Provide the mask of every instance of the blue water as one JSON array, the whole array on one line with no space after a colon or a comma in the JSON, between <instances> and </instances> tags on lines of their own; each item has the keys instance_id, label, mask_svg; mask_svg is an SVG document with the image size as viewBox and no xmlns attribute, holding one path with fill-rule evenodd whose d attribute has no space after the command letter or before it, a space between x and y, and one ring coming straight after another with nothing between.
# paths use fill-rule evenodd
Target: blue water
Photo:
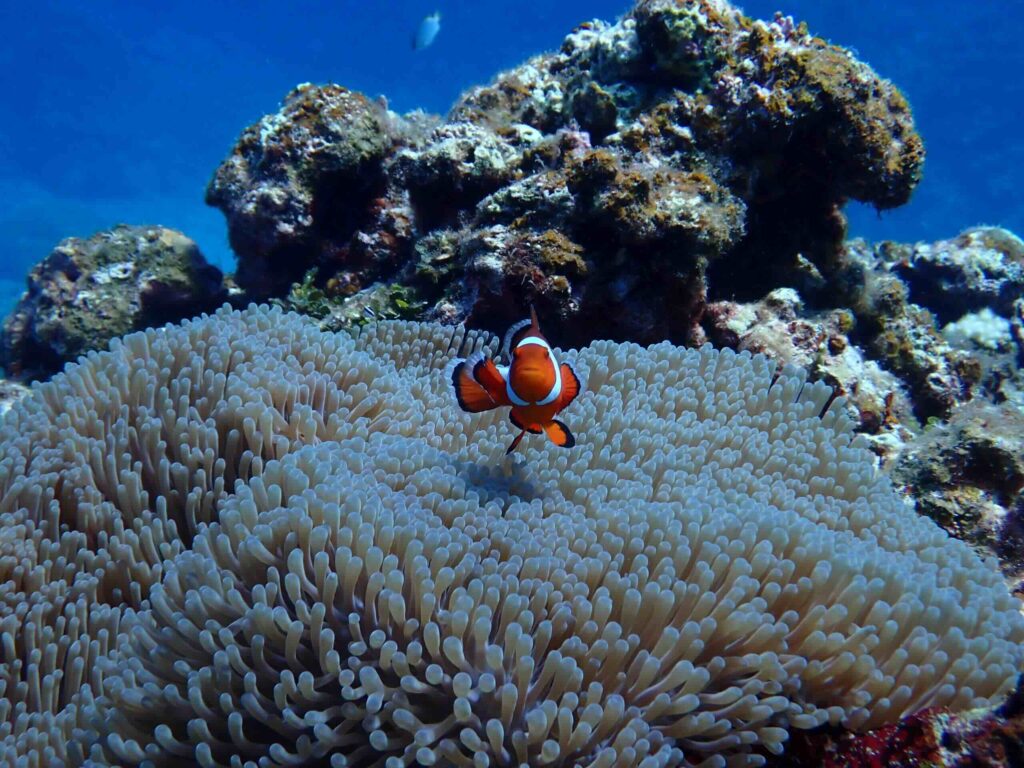
<instances>
[{"instance_id":1,"label":"blue water","mask_svg":"<svg viewBox=\"0 0 1024 768\"><path fill-rule=\"evenodd\" d=\"M105 0L43 1L0 0L0 84L0 312L24 285L24 273L66 235L86 235L117 223L158 223L178 228L196 240L209 259L228 270L233 263L222 216L202 203L206 182L243 127L276 108L282 96L298 82L333 81L372 95L385 94L393 108L444 112L460 91L537 52L556 47L571 28L589 17L612 19L629 8L626 0L531 0L470 2L395 0L390 2L226 0L206 3L159 3ZM928 148L925 178L909 205L878 217L873 209L851 208L851 233L875 239L939 239L978 223L1000 224L1024 233L1024 134L1021 130L1024 4L1001 1L892 0L750 0L741 4L749 14L767 18L777 9L808 21L813 32L850 48L907 93ZM436 9L442 12L442 29L433 47L414 53L409 43L421 18Z\"/></svg>"}]
</instances>

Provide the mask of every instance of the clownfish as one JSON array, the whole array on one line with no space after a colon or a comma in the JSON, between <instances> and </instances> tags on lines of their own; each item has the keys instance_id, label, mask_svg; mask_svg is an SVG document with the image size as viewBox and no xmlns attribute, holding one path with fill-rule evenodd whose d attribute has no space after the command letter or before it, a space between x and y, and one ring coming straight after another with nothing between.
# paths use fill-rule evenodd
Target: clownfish
<instances>
[{"instance_id":1,"label":"clownfish","mask_svg":"<svg viewBox=\"0 0 1024 768\"><path fill-rule=\"evenodd\" d=\"M506 451L506 455L513 452L527 432L537 434L544 432L557 446L572 447L576 441L568 426L553 417L571 403L581 390L580 380L571 366L557 361L549 344L541 332L535 311L531 305L531 317L513 325L505 335L502 350L504 359L510 361L507 366L499 365L479 352L466 359L457 361L452 373L455 398L463 411L474 413L510 406L510 420L520 431Z\"/></svg>"}]
</instances>

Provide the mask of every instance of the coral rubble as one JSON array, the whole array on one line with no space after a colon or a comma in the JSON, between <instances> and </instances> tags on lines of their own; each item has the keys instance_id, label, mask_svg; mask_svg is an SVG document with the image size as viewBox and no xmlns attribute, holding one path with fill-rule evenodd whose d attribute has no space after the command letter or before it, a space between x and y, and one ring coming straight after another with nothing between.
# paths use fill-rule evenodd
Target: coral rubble
<instances>
[{"instance_id":1,"label":"coral rubble","mask_svg":"<svg viewBox=\"0 0 1024 768\"><path fill-rule=\"evenodd\" d=\"M883 250L880 254L889 270L903 278L908 287L910 300L929 309L942 324L953 322L965 314L986 311L1001 316L1012 315L1014 303L1024 298L1024 242L1008 230L992 227L980 227L967 230L951 240L905 246L894 245Z\"/></svg>"},{"instance_id":2,"label":"coral rubble","mask_svg":"<svg viewBox=\"0 0 1024 768\"><path fill-rule=\"evenodd\" d=\"M918 438L909 443L894 462L891 473L895 482L907 488L915 499L918 511L934 519L954 535L1000 557L1004 570L1016 589L1024 594L1024 411L1012 406L993 404L979 398L954 410L947 422L935 422Z\"/></svg>"},{"instance_id":3,"label":"coral rubble","mask_svg":"<svg viewBox=\"0 0 1024 768\"><path fill-rule=\"evenodd\" d=\"M829 44L782 16L768 22L749 19L724 0L643 0L616 23L587 22L567 36L559 51L538 56L465 93L442 122L415 115L403 118L341 86L299 86L278 110L247 129L209 184L208 201L224 211L239 260L238 281L253 298L282 297L312 269L325 296L340 305L382 284L404 286L423 307L422 316L500 330L534 302L554 334L572 344L596 338L699 341L702 308L709 299L754 299L811 269L821 278L820 296L834 291L844 234L841 206L851 197L884 208L904 203L919 178L924 153L906 102L897 89L843 49Z\"/></svg>"},{"instance_id":4,"label":"coral rubble","mask_svg":"<svg viewBox=\"0 0 1024 768\"><path fill-rule=\"evenodd\" d=\"M178 231L158 226L120 226L83 238L66 238L28 274L28 289L4 322L0 348L0 362L10 375L25 378L46 376L60 370L64 364L89 351L104 347L115 336L187 317L219 305L226 298L220 270L206 262L195 243Z\"/></svg>"}]
</instances>

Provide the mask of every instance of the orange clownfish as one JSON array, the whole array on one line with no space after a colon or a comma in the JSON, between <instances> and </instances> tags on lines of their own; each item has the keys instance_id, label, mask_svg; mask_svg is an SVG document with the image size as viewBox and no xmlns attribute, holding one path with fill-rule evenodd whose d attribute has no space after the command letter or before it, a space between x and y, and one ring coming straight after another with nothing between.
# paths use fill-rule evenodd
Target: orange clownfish
<instances>
[{"instance_id":1,"label":"orange clownfish","mask_svg":"<svg viewBox=\"0 0 1024 768\"><path fill-rule=\"evenodd\" d=\"M503 357L510 362L505 367L479 353L457 362L451 374L457 403L465 412L475 413L510 406L510 420L520 431L506 451L506 455L513 452L527 432L537 434L544 432L557 446L568 447L575 445L575 439L568 426L553 417L568 406L581 390L580 380L569 363L558 363L549 344L541 333L535 311L531 306L531 317L513 325L504 336Z\"/></svg>"}]
</instances>

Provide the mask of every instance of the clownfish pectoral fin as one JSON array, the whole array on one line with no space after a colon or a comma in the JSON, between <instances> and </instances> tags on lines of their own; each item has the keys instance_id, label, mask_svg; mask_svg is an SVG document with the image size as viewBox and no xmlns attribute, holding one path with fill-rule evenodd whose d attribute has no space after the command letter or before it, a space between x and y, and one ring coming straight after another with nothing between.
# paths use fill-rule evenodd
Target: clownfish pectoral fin
<instances>
[{"instance_id":1,"label":"clownfish pectoral fin","mask_svg":"<svg viewBox=\"0 0 1024 768\"><path fill-rule=\"evenodd\" d=\"M582 386L579 378L570 364L562 362L560 366L560 370L562 390L559 399L558 411L560 411L569 405L577 396L580 393Z\"/></svg>"},{"instance_id":2,"label":"clownfish pectoral fin","mask_svg":"<svg viewBox=\"0 0 1024 768\"><path fill-rule=\"evenodd\" d=\"M507 406L511 405L507 392L506 380L492 359L481 357L476 359L472 358L466 362L472 365L472 376L486 391L496 406Z\"/></svg>"},{"instance_id":3,"label":"clownfish pectoral fin","mask_svg":"<svg viewBox=\"0 0 1024 768\"><path fill-rule=\"evenodd\" d=\"M452 372L452 382L456 399L462 410L471 413L476 413L493 409L499 406L491 396L486 388L475 379L472 373L471 360L462 360L457 363Z\"/></svg>"},{"instance_id":4,"label":"clownfish pectoral fin","mask_svg":"<svg viewBox=\"0 0 1024 768\"><path fill-rule=\"evenodd\" d=\"M576 444L575 438L567 426L559 420L553 420L544 425L544 430L547 435L556 445L567 448L572 447Z\"/></svg>"},{"instance_id":5,"label":"clownfish pectoral fin","mask_svg":"<svg viewBox=\"0 0 1024 768\"><path fill-rule=\"evenodd\" d=\"M508 448L505 453L506 456L512 453L516 448L522 440L526 433L524 429L516 436Z\"/></svg>"}]
</instances>

